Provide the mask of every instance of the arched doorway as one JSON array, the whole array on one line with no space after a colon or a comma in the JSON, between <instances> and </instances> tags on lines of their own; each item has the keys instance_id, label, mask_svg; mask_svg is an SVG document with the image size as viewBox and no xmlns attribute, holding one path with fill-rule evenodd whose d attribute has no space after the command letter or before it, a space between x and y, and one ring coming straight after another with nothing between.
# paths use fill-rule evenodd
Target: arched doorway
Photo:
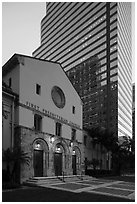
<instances>
[{"instance_id":1,"label":"arched doorway","mask_svg":"<svg viewBox=\"0 0 137 204\"><path fill-rule=\"evenodd\" d=\"M62 172L70 174L71 170L70 165L69 166L71 158L69 146L65 140L61 137L56 137L53 142L52 144L53 156L54 160L53 164L54 168L54 172L56 176L58 175L62 175Z\"/></svg>"},{"instance_id":2,"label":"arched doorway","mask_svg":"<svg viewBox=\"0 0 137 204\"><path fill-rule=\"evenodd\" d=\"M48 160L48 146L46 142L42 139L38 139L34 141L33 146L33 161L34 173L34 177L38 177L47 176L47 172Z\"/></svg>"},{"instance_id":3,"label":"arched doorway","mask_svg":"<svg viewBox=\"0 0 137 204\"><path fill-rule=\"evenodd\" d=\"M54 158L54 162L55 176L59 176L62 175L62 171L63 161L63 156L64 150L61 144L57 144L55 149Z\"/></svg>"},{"instance_id":4,"label":"arched doorway","mask_svg":"<svg viewBox=\"0 0 137 204\"><path fill-rule=\"evenodd\" d=\"M72 156L72 163L73 175L77 175L77 174L80 169L81 165L81 155L80 151L78 147L73 147Z\"/></svg>"}]
</instances>

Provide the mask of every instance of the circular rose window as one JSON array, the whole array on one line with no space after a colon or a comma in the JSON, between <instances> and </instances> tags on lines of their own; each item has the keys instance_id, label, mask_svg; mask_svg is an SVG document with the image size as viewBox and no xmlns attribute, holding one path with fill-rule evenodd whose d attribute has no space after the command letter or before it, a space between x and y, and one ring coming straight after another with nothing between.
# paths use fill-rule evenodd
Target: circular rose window
<instances>
[{"instance_id":1,"label":"circular rose window","mask_svg":"<svg viewBox=\"0 0 137 204\"><path fill-rule=\"evenodd\" d=\"M59 108L63 108L65 105L65 96L63 92L59 87L55 86L52 88L51 94L54 104Z\"/></svg>"}]
</instances>

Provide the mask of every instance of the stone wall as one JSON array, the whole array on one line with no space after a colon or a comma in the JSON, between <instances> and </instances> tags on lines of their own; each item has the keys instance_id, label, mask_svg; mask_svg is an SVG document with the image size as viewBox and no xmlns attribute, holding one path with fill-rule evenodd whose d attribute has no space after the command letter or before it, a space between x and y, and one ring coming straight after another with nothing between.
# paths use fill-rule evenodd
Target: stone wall
<instances>
[{"instance_id":1,"label":"stone wall","mask_svg":"<svg viewBox=\"0 0 137 204\"><path fill-rule=\"evenodd\" d=\"M56 145L59 144L63 147L63 149L62 170L65 175L71 175L73 174L72 163L72 157L73 151L74 149L78 149L80 153L80 162L79 169L77 169L77 174L81 174L81 171L84 175L84 149L83 144L80 143L74 140L73 145L70 140L62 137L58 137L47 133L37 132L31 129L23 127L18 127L16 130L15 139L15 143L16 145L20 145L22 150L25 152L27 152L29 157L30 157L30 163L29 165L25 164L26 163L22 164L21 165L20 179L21 183L32 177L34 177L34 161L33 157L35 146L37 142L41 143L43 146L43 153L44 151L43 158L43 176L55 176L54 159L54 154L56 149ZM52 142L51 138L55 138Z\"/></svg>"}]
</instances>

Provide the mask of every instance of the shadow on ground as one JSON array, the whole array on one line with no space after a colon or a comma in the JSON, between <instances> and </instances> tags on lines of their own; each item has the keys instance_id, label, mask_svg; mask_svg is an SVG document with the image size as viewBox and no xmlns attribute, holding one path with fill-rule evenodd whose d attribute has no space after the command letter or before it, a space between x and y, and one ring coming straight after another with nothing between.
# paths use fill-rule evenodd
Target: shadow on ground
<instances>
[{"instance_id":1,"label":"shadow on ground","mask_svg":"<svg viewBox=\"0 0 137 204\"><path fill-rule=\"evenodd\" d=\"M83 193L76 193L64 191L53 189L48 188L36 187L30 188L32 187L28 187L24 189L12 190L14 191L3 192L2 199L3 202L131 202L131 200L122 198L108 196L96 194L81 192Z\"/></svg>"},{"instance_id":2,"label":"shadow on ground","mask_svg":"<svg viewBox=\"0 0 137 204\"><path fill-rule=\"evenodd\" d=\"M131 200L123 198L110 196L98 194L90 193L86 192L76 193L65 191L50 188L38 187L21 187L23 188L4 191L3 190L2 197L2 201L5 202L134 202L134 200ZM135 176L117 176L113 177L102 177L99 179L113 180L117 180L126 182L130 182L134 183L135 181Z\"/></svg>"}]
</instances>

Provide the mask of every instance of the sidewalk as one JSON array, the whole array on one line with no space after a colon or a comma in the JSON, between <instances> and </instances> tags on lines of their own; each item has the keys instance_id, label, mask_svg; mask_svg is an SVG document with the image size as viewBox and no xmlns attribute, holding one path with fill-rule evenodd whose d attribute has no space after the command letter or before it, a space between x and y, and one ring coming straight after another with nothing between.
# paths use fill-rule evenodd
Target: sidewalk
<instances>
[{"instance_id":1,"label":"sidewalk","mask_svg":"<svg viewBox=\"0 0 137 204\"><path fill-rule=\"evenodd\" d=\"M135 196L135 186L134 182L129 182L129 177L125 182L126 177L119 177L119 179L120 180L116 180L118 177L115 177L111 178L102 178L98 179L94 178L77 182L62 183L54 184L38 187L25 187L21 189L12 190L8 191L3 191L3 202L58 202L134 202Z\"/></svg>"},{"instance_id":2,"label":"sidewalk","mask_svg":"<svg viewBox=\"0 0 137 204\"><path fill-rule=\"evenodd\" d=\"M135 188L134 183L121 181L117 181L108 179L92 179L90 180L86 180L77 182L61 183L49 185L50 186L41 185L42 187L46 187L60 190L65 191L73 192L75 193L79 193L83 192L99 194L104 195L113 196L127 199L131 199L134 200L135 198L135 194L134 192Z\"/></svg>"}]
</instances>

